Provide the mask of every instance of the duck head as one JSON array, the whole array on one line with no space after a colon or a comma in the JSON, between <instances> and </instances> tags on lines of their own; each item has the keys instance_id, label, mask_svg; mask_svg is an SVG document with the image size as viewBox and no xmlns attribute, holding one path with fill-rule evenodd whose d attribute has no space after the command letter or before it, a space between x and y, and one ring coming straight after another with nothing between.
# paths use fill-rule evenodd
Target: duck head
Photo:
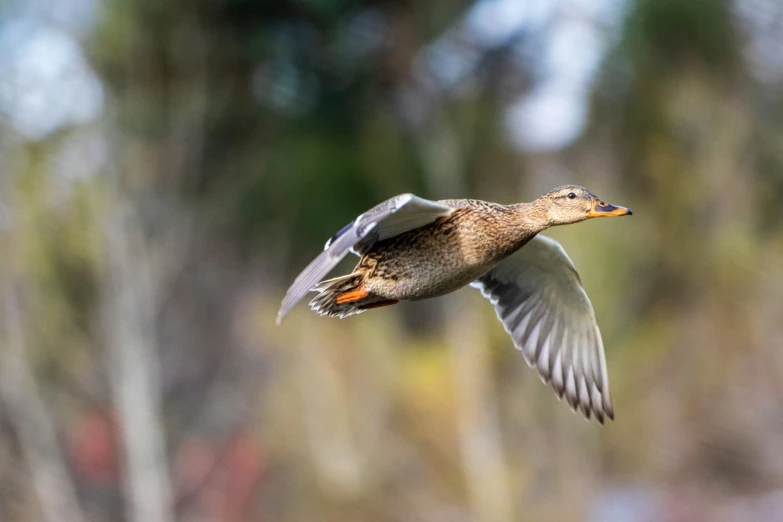
<instances>
[{"instance_id":1,"label":"duck head","mask_svg":"<svg viewBox=\"0 0 783 522\"><path fill-rule=\"evenodd\" d=\"M548 226L553 226L574 223L597 217L610 217L631 215L632 211L627 208L610 204L603 201L583 187L575 185L568 185L559 187L540 197L533 203L545 212Z\"/></svg>"}]
</instances>

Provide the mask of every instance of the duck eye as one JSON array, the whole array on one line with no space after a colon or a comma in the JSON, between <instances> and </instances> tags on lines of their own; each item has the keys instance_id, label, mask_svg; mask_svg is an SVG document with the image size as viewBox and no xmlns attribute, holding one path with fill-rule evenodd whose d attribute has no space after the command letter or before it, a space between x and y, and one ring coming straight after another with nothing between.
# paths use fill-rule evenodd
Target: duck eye
<instances>
[{"instance_id":1,"label":"duck eye","mask_svg":"<svg viewBox=\"0 0 783 522\"><path fill-rule=\"evenodd\" d=\"M573 192L571 192L567 194L567 197L570 199L574 199L576 198L576 194Z\"/></svg>"}]
</instances>

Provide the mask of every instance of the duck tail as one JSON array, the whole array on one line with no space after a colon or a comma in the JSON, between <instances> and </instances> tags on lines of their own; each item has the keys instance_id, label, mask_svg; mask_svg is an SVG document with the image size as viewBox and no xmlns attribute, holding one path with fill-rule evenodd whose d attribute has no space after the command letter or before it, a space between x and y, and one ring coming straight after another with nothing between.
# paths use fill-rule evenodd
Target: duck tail
<instances>
[{"instance_id":1,"label":"duck tail","mask_svg":"<svg viewBox=\"0 0 783 522\"><path fill-rule=\"evenodd\" d=\"M350 274L340 277L322 281L311 290L319 293L309 304L310 308L320 315L342 318L365 311L361 306L367 302L369 294L364 287L364 275Z\"/></svg>"}]
</instances>

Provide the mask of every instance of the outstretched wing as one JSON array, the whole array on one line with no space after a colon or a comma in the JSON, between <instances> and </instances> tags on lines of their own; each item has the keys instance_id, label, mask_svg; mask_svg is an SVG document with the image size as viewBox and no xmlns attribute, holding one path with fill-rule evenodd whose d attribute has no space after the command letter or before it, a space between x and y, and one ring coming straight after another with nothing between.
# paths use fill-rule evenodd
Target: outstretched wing
<instances>
[{"instance_id":1,"label":"outstretched wing","mask_svg":"<svg viewBox=\"0 0 783 522\"><path fill-rule=\"evenodd\" d=\"M439 203L420 198L412 194L402 194L385 201L364 213L351 223L342 229L326 243L325 250L303 270L288 290L284 298L277 316L277 325L281 323L286 314L353 249L363 252L370 248L376 241L383 240L423 226L452 213L454 208Z\"/></svg>"},{"instance_id":2,"label":"outstretched wing","mask_svg":"<svg viewBox=\"0 0 783 522\"><path fill-rule=\"evenodd\" d=\"M573 409L579 408L588 420L592 412L602 424L606 415L613 420L614 415L611 403L605 358L601 336L592 307L573 264L559 243L547 237L537 236L515 254L501 262L470 285L480 289L495 307L496 312L517 349L521 351L529 365L536 368L543 381L551 384L560 398L564 395Z\"/></svg>"}]
</instances>

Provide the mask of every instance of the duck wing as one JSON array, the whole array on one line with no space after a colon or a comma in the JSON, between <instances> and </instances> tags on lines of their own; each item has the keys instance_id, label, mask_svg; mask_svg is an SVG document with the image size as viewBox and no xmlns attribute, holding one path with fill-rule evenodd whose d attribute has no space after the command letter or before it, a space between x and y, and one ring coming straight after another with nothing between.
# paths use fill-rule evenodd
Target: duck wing
<instances>
[{"instance_id":1,"label":"duck wing","mask_svg":"<svg viewBox=\"0 0 783 522\"><path fill-rule=\"evenodd\" d=\"M521 351L528 364L536 369L544 382L551 384L560 399L564 396L574 411L579 408L588 420L592 412L602 425L605 416L614 419L602 340L593 309L571 260L557 241L539 235L513 255L497 264L494 268L472 283L494 306L497 314L517 349Z\"/></svg>"},{"instance_id":2,"label":"duck wing","mask_svg":"<svg viewBox=\"0 0 783 522\"><path fill-rule=\"evenodd\" d=\"M326 244L324 250L302 271L288 290L282 302L276 321L278 326L290 310L350 252L360 254L369 250L375 242L386 239L423 226L452 213L454 208L440 203L420 198L412 194L402 194L385 201L362 214L335 234Z\"/></svg>"}]
</instances>

